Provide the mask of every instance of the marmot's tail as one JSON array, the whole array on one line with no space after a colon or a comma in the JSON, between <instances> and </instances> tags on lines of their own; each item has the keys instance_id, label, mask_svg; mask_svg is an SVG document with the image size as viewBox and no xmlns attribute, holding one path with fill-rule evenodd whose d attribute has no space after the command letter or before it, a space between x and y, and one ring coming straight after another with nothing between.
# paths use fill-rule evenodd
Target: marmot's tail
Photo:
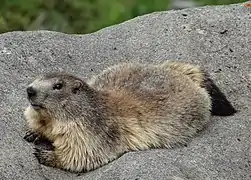
<instances>
[{"instance_id":1,"label":"marmot's tail","mask_svg":"<svg viewBox=\"0 0 251 180\"><path fill-rule=\"evenodd\" d=\"M204 73L204 83L203 85L210 95L212 100L212 107L211 111L212 115L223 116L229 116L235 114L237 111L227 99L223 92L221 92L221 91L209 76L207 73Z\"/></svg>"},{"instance_id":2,"label":"marmot's tail","mask_svg":"<svg viewBox=\"0 0 251 180\"><path fill-rule=\"evenodd\" d=\"M227 99L223 92L219 89L213 81L206 72L202 70L199 66L195 66L190 64L176 61L167 61L162 64L161 63L161 67L168 68L176 71L189 77L197 84L206 89L211 97L212 103L211 115L225 116L229 116L234 114L237 112L236 110Z\"/></svg>"}]
</instances>

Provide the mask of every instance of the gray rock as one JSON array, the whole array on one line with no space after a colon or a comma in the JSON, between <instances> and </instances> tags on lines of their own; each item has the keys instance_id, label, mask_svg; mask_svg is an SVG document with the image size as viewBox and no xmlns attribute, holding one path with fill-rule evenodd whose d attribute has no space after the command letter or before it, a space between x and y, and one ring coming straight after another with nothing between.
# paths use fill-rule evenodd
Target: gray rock
<instances>
[{"instance_id":1,"label":"gray rock","mask_svg":"<svg viewBox=\"0 0 251 180\"><path fill-rule=\"evenodd\" d=\"M195 7L200 5L200 3L194 0L171 0L170 2L169 9L179 9L190 8Z\"/></svg>"},{"instance_id":2,"label":"gray rock","mask_svg":"<svg viewBox=\"0 0 251 180\"><path fill-rule=\"evenodd\" d=\"M240 4L235 5L204 7L176 11L158 12L142 16L120 24L109 27L88 35L68 35L61 33L45 31L23 32L11 32L0 35L0 128L0 180L10 179L17 180L26 179L49 180L68 179L100 179L104 180L115 179L131 180L140 179L176 179L239 180L246 180L251 178L251 124L250 120L251 116L251 18L250 9L244 7ZM239 111L236 115L229 117L213 117L212 122L207 129L189 143L187 147L168 149L162 149L128 153L109 164L94 171L84 174L75 174L39 165L33 154L33 145L28 143L23 140L25 125L25 121L22 114L24 109L28 104L25 92L26 85L36 76L41 73L58 70L63 70L73 73L86 79L99 72L109 65L127 61L159 63L167 59L173 59L198 64L205 68L234 105Z\"/></svg>"}]
</instances>

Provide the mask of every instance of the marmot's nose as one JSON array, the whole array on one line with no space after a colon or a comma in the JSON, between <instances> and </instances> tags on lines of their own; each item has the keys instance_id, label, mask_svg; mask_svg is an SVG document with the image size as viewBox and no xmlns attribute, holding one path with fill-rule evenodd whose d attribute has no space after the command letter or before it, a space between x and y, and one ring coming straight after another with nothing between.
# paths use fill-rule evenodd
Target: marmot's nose
<instances>
[{"instance_id":1,"label":"marmot's nose","mask_svg":"<svg viewBox=\"0 0 251 180\"><path fill-rule=\"evenodd\" d=\"M35 94L37 94L35 89L32 87L28 87L27 90L28 97L31 98L35 96L37 95Z\"/></svg>"}]
</instances>

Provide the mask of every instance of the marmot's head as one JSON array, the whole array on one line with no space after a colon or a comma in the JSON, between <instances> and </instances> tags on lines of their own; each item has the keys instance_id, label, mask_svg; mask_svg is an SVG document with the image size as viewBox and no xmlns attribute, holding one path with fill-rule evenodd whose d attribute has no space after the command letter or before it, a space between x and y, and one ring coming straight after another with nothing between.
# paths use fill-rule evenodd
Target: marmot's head
<instances>
[{"instance_id":1,"label":"marmot's head","mask_svg":"<svg viewBox=\"0 0 251 180\"><path fill-rule=\"evenodd\" d=\"M58 116L59 114L66 115L67 111L70 114L79 110L79 108L83 109L86 104L88 107L88 91L92 91L85 82L78 78L72 75L63 73L49 73L51 74L46 74L39 77L34 81L27 87L27 94L30 105L35 111L48 114L51 116Z\"/></svg>"}]
</instances>

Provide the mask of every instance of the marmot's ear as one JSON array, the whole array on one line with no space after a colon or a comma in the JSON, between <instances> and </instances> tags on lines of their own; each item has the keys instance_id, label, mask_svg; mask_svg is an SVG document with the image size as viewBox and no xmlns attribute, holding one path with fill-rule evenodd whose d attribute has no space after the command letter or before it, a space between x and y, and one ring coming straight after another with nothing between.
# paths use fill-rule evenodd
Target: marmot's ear
<instances>
[{"instance_id":1,"label":"marmot's ear","mask_svg":"<svg viewBox=\"0 0 251 180\"><path fill-rule=\"evenodd\" d=\"M75 94L80 91L83 90L86 85L85 82L84 82L80 80L75 80L73 84L72 91L74 94Z\"/></svg>"}]
</instances>

